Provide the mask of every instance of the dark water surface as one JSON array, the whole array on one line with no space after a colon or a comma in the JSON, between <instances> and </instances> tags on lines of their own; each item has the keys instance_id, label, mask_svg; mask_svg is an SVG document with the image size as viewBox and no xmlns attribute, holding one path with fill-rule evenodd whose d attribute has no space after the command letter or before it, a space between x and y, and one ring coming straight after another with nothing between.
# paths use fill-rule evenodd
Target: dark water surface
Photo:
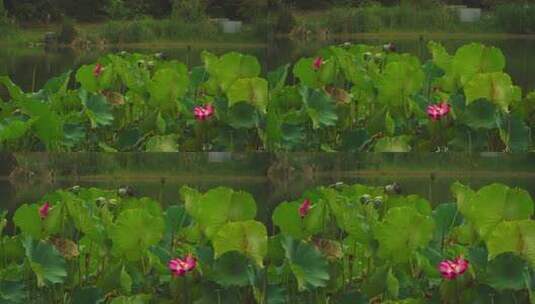
<instances>
[{"instance_id":1,"label":"dark water surface","mask_svg":"<svg viewBox=\"0 0 535 304\"><path fill-rule=\"evenodd\" d=\"M326 45L348 41L358 43L375 44L379 45L389 42L394 42L398 47L399 51L412 53L425 60L430 56L426 47L428 39L442 42L450 52L462 45L475 41L498 47L504 52L507 62L506 70L512 77L515 83L523 88L524 92L535 90L535 39L527 37L519 38L479 38L475 37L459 38L421 37L421 39L412 37L395 36L386 38L367 36L363 38L339 38L328 41L294 41L286 39L279 39L268 43L252 44L242 44L209 45L170 47L147 44L140 47L115 48L103 50L78 51L70 49L63 49L48 51L41 47L33 48L20 48L4 47L0 48L0 75L8 75L27 91L33 87L38 89L51 77L56 76L70 69L75 69L82 64L93 62L100 56L109 52L114 52L125 50L132 52L151 53L164 52L171 58L178 59L191 66L201 64L200 54L204 49L220 54L231 51L237 51L254 55L259 58L264 67L264 71L273 69L283 64L294 62L299 58L306 55L312 55L320 48Z\"/></svg>"},{"instance_id":2,"label":"dark water surface","mask_svg":"<svg viewBox=\"0 0 535 304\"><path fill-rule=\"evenodd\" d=\"M405 194L418 194L436 204L451 201L450 185L457 180L476 188L496 182L526 189L535 197L535 154L503 154L499 153L465 154L450 153L446 154L418 153L381 154L367 153L356 154L342 153L130 153L60 153L56 154L34 153L12 154L0 154L0 209L14 211L21 203L33 203L47 192L76 185L113 189L127 185L133 187L137 195L154 197L166 205L178 203L178 189L185 184L204 191L217 186L225 186L250 192L255 198L259 207L259 220L269 221L270 214L278 203L300 197L305 190L321 185L328 186L340 182L349 184L358 183L381 186L396 182L400 184Z\"/></svg>"}]
</instances>

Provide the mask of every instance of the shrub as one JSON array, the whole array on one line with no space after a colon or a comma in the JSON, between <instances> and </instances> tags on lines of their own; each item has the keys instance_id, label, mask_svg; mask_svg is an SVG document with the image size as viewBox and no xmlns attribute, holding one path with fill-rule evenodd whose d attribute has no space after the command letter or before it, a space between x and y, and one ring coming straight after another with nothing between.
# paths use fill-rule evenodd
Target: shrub
<instances>
[{"instance_id":1,"label":"shrub","mask_svg":"<svg viewBox=\"0 0 535 304\"><path fill-rule=\"evenodd\" d=\"M206 10L206 4L204 0L175 0L173 4L173 9L172 14L175 19L179 19L188 22L200 22L207 19Z\"/></svg>"}]
</instances>

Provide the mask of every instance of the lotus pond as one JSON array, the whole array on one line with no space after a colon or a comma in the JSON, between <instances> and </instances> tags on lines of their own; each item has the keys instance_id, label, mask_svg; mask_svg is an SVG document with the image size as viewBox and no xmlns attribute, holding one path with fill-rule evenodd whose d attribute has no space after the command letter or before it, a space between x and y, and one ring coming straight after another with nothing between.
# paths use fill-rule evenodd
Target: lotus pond
<instances>
[{"instance_id":1,"label":"lotus pond","mask_svg":"<svg viewBox=\"0 0 535 304\"><path fill-rule=\"evenodd\" d=\"M243 153L70 153L28 153L0 154L0 190L3 200L0 224L0 300L4 303L396 303L533 303L535 235L533 189L535 159L533 154L439 154Z\"/></svg>"},{"instance_id":2,"label":"lotus pond","mask_svg":"<svg viewBox=\"0 0 535 304\"><path fill-rule=\"evenodd\" d=\"M478 43L465 44L450 54L440 43L429 42L427 46L432 58L424 63L414 55L397 52L394 45L374 46L359 44L334 45L323 48L311 57L306 57L268 72L262 70L259 60L253 56L234 52L217 56L209 52L202 52L202 65L190 68L178 61L165 59L162 54L148 55L122 52L101 57L96 62L51 79L38 92L25 92L7 77L1 77L0 81L9 93L6 101L1 103L0 148L6 151L135 151L158 152L197 151L341 151L407 152L411 151L520 152L533 150L532 130L535 99L533 93L522 91L505 71L506 59L500 49Z\"/></svg>"}]
</instances>

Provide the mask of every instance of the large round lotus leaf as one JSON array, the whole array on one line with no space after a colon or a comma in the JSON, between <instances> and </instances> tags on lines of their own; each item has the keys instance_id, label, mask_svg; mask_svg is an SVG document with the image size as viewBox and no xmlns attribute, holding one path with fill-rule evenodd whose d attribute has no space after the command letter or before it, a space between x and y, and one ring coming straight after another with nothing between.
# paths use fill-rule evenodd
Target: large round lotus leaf
<instances>
[{"instance_id":1,"label":"large round lotus leaf","mask_svg":"<svg viewBox=\"0 0 535 304\"><path fill-rule=\"evenodd\" d=\"M265 79L256 77L254 78L244 78L236 80L229 88L227 91L227 95L229 102L230 107L239 102L245 102L249 103L254 106L261 111L265 113L268 101L268 83Z\"/></svg>"},{"instance_id":2,"label":"large round lotus leaf","mask_svg":"<svg viewBox=\"0 0 535 304\"><path fill-rule=\"evenodd\" d=\"M246 256L234 251L228 252L219 257L215 262L213 269L213 276L215 281L220 285L225 287L234 286L245 286L249 284L249 276L248 272L252 266Z\"/></svg>"},{"instance_id":3,"label":"large round lotus leaf","mask_svg":"<svg viewBox=\"0 0 535 304\"><path fill-rule=\"evenodd\" d=\"M485 99L493 103L497 106L504 112L508 112L510 105L520 100L521 98L521 90L517 87L513 86L510 76L502 72L496 72L494 73L486 73L478 74L471 78L471 80L466 83L464 90L466 97L466 102L468 106L473 102L479 99Z\"/></svg>"},{"instance_id":4,"label":"large round lotus leaf","mask_svg":"<svg viewBox=\"0 0 535 304\"><path fill-rule=\"evenodd\" d=\"M324 91L316 89L311 89L307 87L303 86L300 89L300 93L303 99L306 111L313 124L313 128L316 129L323 127L331 126L335 125L338 118L334 102L329 95L327 95Z\"/></svg>"},{"instance_id":5,"label":"large round lotus leaf","mask_svg":"<svg viewBox=\"0 0 535 304\"><path fill-rule=\"evenodd\" d=\"M390 209L384 218L383 222L377 225L375 231L375 236L379 243L379 256L394 263L404 263L410 260L412 256L418 249L423 248L432 240L435 226L434 222L432 218L421 214L414 208L408 207L400 207Z\"/></svg>"},{"instance_id":6,"label":"large round lotus leaf","mask_svg":"<svg viewBox=\"0 0 535 304\"><path fill-rule=\"evenodd\" d=\"M432 41L430 41L427 46L429 50L432 55L433 61L433 63L445 72L447 72L451 70L452 62L453 57L449 54L442 44Z\"/></svg>"},{"instance_id":7,"label":"large round lotus leaf","mask_svg":"<svg viewBox=\"0 0 535 304\"><path fill-rule=\"evenodd\" d=\"M187 68L181 64L177 64L174 68L166 67L159 69L154 75L148 86L148 90L151 96L151 101L156 108L163 110L174 109L176 106L178 100L184 96L188 89L189 85L189 80Z\"/></svg>"},{"instance_id":8,"label":"large round lotus leaf","mask_svg":"<svg viewBox=\"0 0 535 304\"><path fill-rule=\"evenodd\" d=\"M64 259L56 249L54 246L44 242L35 242L28 238L24 243L25 251L31 267L37 278L37 282L40 287L49 284L63 283L67 276L67 265Z\"/></svg>"},{"instance_id":9,"label":"large round lotus leaf","mask_svg":"<svg viewBox=\"0 0 535 304\"><path fill-rule=\"evenodd\" d=\"M535 266L535 221L531 220L521 220L517 221L505 221L497 225L486 241L490 259L494 258L503 253L514 253L523 257L530 263L532 267Z\"/></svg>"},{"instance_id":10,"label":"large round lotus leaf","mask_svg":"<svg viewBox=\"0 0 535 304\"><path fill-rule=\"evenodd\" d=\"M518 256L511 254L501 254L488 263L485 282L497 290L521 290L525 288L525 275L526 275L525 271L528 266L525 260Z\"/></svg>"},{"instance_id":11,"label":"large round lotus leaf","mask_svg":"<svg viewBox=\"0 0 535 304\"><path fill-rule=\"evenodd\" d=\"M327 261L315 247L302 241L297 241L289 237L282 238L282 245L285 250L287 260L294 275L297 280L299 290L308 290L320 287L324 287L329 279L329 270Z\"/></svg>"},{"instance_id":12,"label":"large round lotus leaf","mask_svg":"<svg viewBox=\"0 0 535 304\"><path fill-rule=\"evenodd\" d=\"M63 200L67 207L67 210L77 230L83 233L93 241L100 243L104 241L105 237L105 233L103 224L101 218L99 218L97 211L98 209L94 201L89 201L82 200L69 193L64 193Z\"/></svg>"},{"instance_id":13,"label":"large round lotus leaf","mask_svg":"<svg viewBox=\"0 0 535 304\"><path fill-rule=\"evenodd\" d=\"M188 214L193 218L199 218L200 214L198 213L197 202L202 198L202 194L200 193L195 189L191 188L187 186L183 186L180 190L180 196L183 202L184 202L185 208Z\"/></svg>"},{"instance_id":14,"label":"large round lotus leaf","mask_svg":"<svg viewBox=\"0 0 535 304\"><path fill-rule=\"evenodd\" d=\"M114 76L113 70L113 66L109 65L105 66L102 73L99 77L95 77L94 73L95 65L94 64L90 65L85 65L79 68L76 74L75 78L80 84L82 88L90 92L95 93L108 88L112 85L113 80Z\"/></svg>"},{"instance_id":15,"label":"large round lotus leaf","mask_svg":"<svg viewBox=\"0 0 535 304\"><path fill-rule=\"evenodd\" d=\"M164 220L160 217L153 216L147 211L143 209L131 209L123 212L119 215L115 224L110 232L110 236L112 240L114 253L118 255L123 256L132 261L139 260L151 246L156 245L162 238L165 228Z\"/></svg>"},{"instance_id":16,"label":"large round lotus leaf","mask_svg":"<svg viewBox=\"0 0 535 304\"><path fill-rule=\"evenodd\" d=\"M232 221L242 221L254 219L257 211L256 203L253 198L249 193L238 191L223 187L219 187L210 190L204 194L194 203L188 208L191 216L200 224L206 234L209 238L216 234L219 229L224 223Z\"/></svg>"},{"instance_id":17,"label":"large round lotus leaf","mask_svg":"<svg viewBox=\"0 0 535 304\"><path fill-rule=\"evenodd\" d=\"M497 127L498 117L496 112L497 109L495 105L484 100L478 100L473 102L468 106L462 114L462 118L463 122L471 128L476 129L492 129Z\"/></svg>"},{"instance_id":18,"label":"large round lotus leaf","mask_svg":"<svg viewBox=\"0 0 535 304\"><path fill-rule=\"evenodd\" d=\"M0 142L3 142L11 140L15 140L22 137L30 130L32 125L35 120L21 121L23 120L9 120L6 124L0 125Z\"/></svg>"},{"instance_id":19,"label":"large round lotus leaf","mask_svg":"<svg viewBox=\"0 0 535 304\"><path fill-rule=\"evenodd\" d=\"M255 261L257 265L262 266L264 257L267 255L267 231L265 225L259 222L250 220L249 221L233 222L228 223L222 226L212 240L216 259L225 253L235 251L240 253L250 258Z\"/></svg>"},{"instance_id":20,"label":"large round lotus leaf","mask_svg":"<svg viewBox=\"0 0 535 304\"><path fill-rule=\"evenodd\" d=\"M114 119L113 115L111 111L111 107L104 96L99 94L95 94L89 93L84 90L79 91L79 96L85 108L85 112L91 122L91 127L95 128L99 126L103 126L110 125Z\"/></svg>"},{"instance_id":21,"label":"large round lotus leaf","mask_svg":"<svg viewBox=\"0 0 535 304\"><path fill-rule=\"evenodd\" d=\"M145 152L178 152L179 145L178 144L178 134L171 134L169 135L154 136L149 139L145 145Z\"/></svg>"},{"instance_id":22,"label":"large round lotus leaf","mask_svg":"<svg viewBox=\"0 0 535 304\"><path fill-rule=\"evenodd\" d=\"M374 152L388 152L392 153L393 152L408 152L412 149L409 143L410 137L403 135L405 136L389 137L383 137L377 141L374 147Z\"/></svg>"},{"instance_id":23,"label":"large round lotus leaf","mask_svg":"<svg viewBox=\"0 0 535 304\"><path fill-rule=\"evenodd\" d=\"M288 64L281 66L273 71L268 73L267 79L268 81L270 90L271 90L275 91L283 88L286 83L289 71L290 65L291 64Z\"/></svg>"},{"instance_id":24,"label":"large round lotus leaf","mask_svg":"<svg viewBox=\"0 0 535 304\"><path fill-rule=\"evenodd\" d=\"M404 106L404 102L407 102L408 97L416 93L422 89L425 76L418 59L414 57L402 57L396 59L396 60L388 63L377 85L379 93L379 100L386 104L398 106Z\"/></svg>"},{"instance_id":25,"label":"large round lotus leaf","mask_svg":"<svg viewBox=\"0 0 535 304\"><path fill-rule=\"evenodd\" d=\"M507 147L507 152L525 152L529 151L529 147L531 140L530 136L531 132L530 127L525 123L523 118L519 115L515 113L507 117L504 121L504 127L500 131L500 137Z\"/></svg>"},{"instance_id":26,"label":"large round lotus leaf","mask_svg":"<svg viewBox=\"0 0 535 304\"><path fill-rule=\"evenodd\" d=\"M239 102L231 107L228 111L227 121L230 126L236 129L242 128L247 129L253 128L258 125L259 121L259 115L257 109L252 105L248 103L244 102Z\"/></svg>"},{"instance_id":27,"label":"large round lotus leaf","mask_svg":"<svg viewBox=\"0 0 535 304\"><path fill-rule=\"evenodd\" d=\"M501 72L505 67L505 58L500 49L493 47L488 47L479 43L470 43L459 48L454 56L452 64L452 72L460 77L461 83L465 84L468 81L476 74L481 73Z\"/></svg>"},{"instance_id":28,"label":"large round lotus leaf","mask_svg":"<svg viewBox=\"0 0 535 304\"><path fill-rule=\"evenodd\" d=\"M35 239L40 239L42 234L42 221L40 217L39 210L39 206L35 205L30 205L24 204L17 209L14 215L13 219L14 223L23 233L28 235Z\"/></svg>"},{"instance_id":29,"label":"large round lotus leaf","mask_svg":"<svg viewBox=\"0 0 535 304\"><path fill-rule=\"evenodd\" d=\"M457 205L453 203L449 203L447 204L441 204L433 210L433 217L435 221L436 225L435 234L435 239L441 242L445 239L452 229L460 225L462 221L462 216L458 212Z\"/></svg>"},{"instance_id":30,"label":"large round lotus leaf","mask_svg":"<svg viewBox=\"0 0 535 304\"><path fill-rule=\"evenodd\" d=\"M144 64L140 64L141 58L136 58L136 55L132 55L131 58L124 58L120 56L110 55L106 58L108 58L113 67L114 72L120 77L122 81L129 89L138 93L145 93L147 84L150 82L150 73Z\"/></svg>"},{"instance_id":31,"label":"large round lotus leaf","mask_svg":"<svg viewBox=\"0 0 535 304\"><path fill-rule=\"evenodd\" d=\"M407 196L392 196L388 198L385 202L387 209L398 207L412 207L416 209L420 213L427 216L431 215L432 210L430 202L425 199L420 197L417 195L411 195Z\"/></svg>"},{"instance_id":32,"label":"large round lotus leaf","mask_svg":"<svg viewBox=\"0 0 535 304\"><path fill-rule=\"evenodd\" d=\"M300 217L299 208L302 203L301 201L295 201L293 202L284 202L278 205L273 213L272 218L274 224L281 230L282 234L292 237L296 239L301 239L307 236L313 235L322 231L324 227L325 222L328 217L328 211L324 203L320 202L315 202L307 215L303 218Z\"/></svg>"},{"instance_id":33,"label":"large round lotus leaf","mask_svg":"<svg viewBox=\"0 0 535 304\"><path fill-rule=\"evenodd\" d=\"M468 194L468 200L462 203L459 209L465 218L475 227L482 238L486 239L499 223L506 221L528 219L534 214L534 204L529 193L527 191L517 188L513 189L501 184L493 184L482 188L475 194Z\"/></svg>"},{"instance_id":34,"label":"large round lotus leaf","mask_svg":"<svg viewBox=\"0 0 535 304\"><path fill-rule=\"evenodd\" d=\"M234 52L228 53L219 58L212 54L207 52L203 52L202 57L205 64L205 67L209 74L224 92L238 79L243 78L251 78L259 76L261 71L261 67L258 61L254 56L241 54Z\"/></svg>"},{"instance_id":35,"label":"large round lotus leaf","mask_svg":"<svg viewBox=\"0 0 535 304\"><path fill-rule=\"evenodd\" d=\"M63 139L64 136L63 131L63 119L55 112L51 109L49 105L38 100L28 100L30 99L17 103L23 113L31 117L34 121L32 127L38 138L44 142L48 146L54 144L58 141Z\"/></svg>"}]
</instances>

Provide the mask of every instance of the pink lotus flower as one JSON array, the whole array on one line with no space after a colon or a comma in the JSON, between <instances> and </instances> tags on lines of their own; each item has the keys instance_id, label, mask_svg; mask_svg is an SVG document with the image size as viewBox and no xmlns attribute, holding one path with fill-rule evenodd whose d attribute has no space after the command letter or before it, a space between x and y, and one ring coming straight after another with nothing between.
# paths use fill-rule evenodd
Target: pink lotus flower
<instances>
[{"instance_id":1,"label":"pink lotus flower","mask_svg":"<svg viewBox=\"0 0 535 304\"><path fill-rule=\"evenodd\" d=\"M45 202L39 209L39 214L42 219L46 218L48 215L52 207L51 206L49 202Z\"/></svg>"},{"instance_id":2,"label":"pink lotus flower","mask_svg":"<svg viewBox=\"0 0 535 304\"><path fill-rule=\"evenodd\" d=\"M214 113L214 107L211 105L209 104L205 106L196 106L194 109L194 113L195 119L197 119L199 121L203 121L209 119Z\"/></svg>"},{"instance_id":3,"label":"pink lotus flower","mask_svg":"<svg viewBox=\"0 0 535 304\"><path fill-rule=\"evenodd\" d=\"M451 107L448 103L444 102L442 102L438 104L429 105L427 108L427 113L430 119L434 120L432 121L437 121L444 117L448 115L451 109Z\"/></svg>"},{"instance_id":4,"label":"pink lotus flower","mask_svg":"<svg viewBox=\"0 0 535 304\"><path fill-rule=\"evenodd\" d=\"M300 206L298 210L300 217L303 218L309 214L311 208L312 208L311 204L312 204L310 200L306 198Z\"/></svg>"},{"instance_id":5,"label":"pink lotus flower","mask_svg":"<svg viewBox=\"0 0 535 304\"><path fill-rule=\"evenodd\" d=\"M192 271L196 268L197 264L197 261L195 257L194 257L190 254L189 254L183 259L178 258L170 260L168 264L168 267L174 276L183 276L187 274L188 272Z\"/></svg>"},{"instance_id":6,"label":"pink lotus flower","mask_svg":"<svg viewBox=\"0 0 535 304\"><path fill-rule=\"evenodd\" d=\"M458 257L454 260L445 260L441 262L438 267L439 270L444 279L451 280L455 279L459 276L465 273L469 266L469 262L462 257Z\"/></svg>"},{"instance_id":7,"label":"pink lotus flower","mask_svg":"<svg viewBox=\"0 0 535 304\"><path fill-rule=\"evenodd\" d=\"M313 65L313 69L315 70L319 70L322 66L324 63L324 61L322 57L318 57L314 60Z\"/></svg>"},{"instance_id":8,"label":"pink lotus flower","mask_svg":"<svg viewBox=\"0 0 535 304\"><path fill-rule=\"evenodd\" d=\"M99 63L97 63L93 71L94 78L95 77L97 78L100 77L104 69L104 67Z\"/></svg>"}]
</instances>

